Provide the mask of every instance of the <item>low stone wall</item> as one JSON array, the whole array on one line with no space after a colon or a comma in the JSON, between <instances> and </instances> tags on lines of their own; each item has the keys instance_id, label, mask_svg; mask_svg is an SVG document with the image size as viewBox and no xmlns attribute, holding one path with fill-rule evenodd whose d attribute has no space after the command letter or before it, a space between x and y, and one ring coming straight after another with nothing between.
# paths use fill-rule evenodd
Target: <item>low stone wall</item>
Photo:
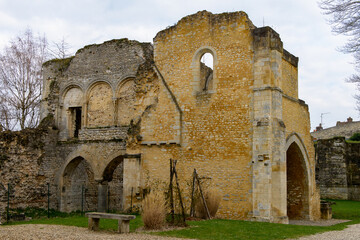
<instances>
[{"instance_id":1,"label":"low stone wall","mask_svg":"<svg viewBox=\"0 0 360 240\"><path fill-rule=\"evenodd\" d=\"M127 127L121 127L101 128L97 128L91 129L93 128L81 129L79 132L79 140L106 140L121 139L125 139L127 136L127 134L129 127L125 126Z\"/></svg>"},{"instance_id":2,"label":"low stone wall","mask_svg":"<svg viewBox=\"0 0 360 240\"><path fill-rule=\"evenodd\" d=\"M316 180L320 187L321 198L323 198L353 200L360 200L360 143L347 143L344 137L339 137L337 138L318 140L316 144Z\"/></svg>"},{"instance_id":3,"label":"low stone wall","mask_svg":"<svg viewBox=\"0 0 360 240\"><path fill-rule=\"evenodd\" d=\"M19 208L34 207L47 208L47 203L48 183L50 187L50 192L55 193L56 186L53 183L53 176L54 172L45 155L46 149L54 145L53 136L56 136L57 131L50 128L40 128L34 129L28 129L17 132L9 132L11 131L0 132L0 216L6 210L8 198L8 189L10 185L10 208ZM57 208L56 194L51 194L51 208Z\"/></svg>"}]
</instances>

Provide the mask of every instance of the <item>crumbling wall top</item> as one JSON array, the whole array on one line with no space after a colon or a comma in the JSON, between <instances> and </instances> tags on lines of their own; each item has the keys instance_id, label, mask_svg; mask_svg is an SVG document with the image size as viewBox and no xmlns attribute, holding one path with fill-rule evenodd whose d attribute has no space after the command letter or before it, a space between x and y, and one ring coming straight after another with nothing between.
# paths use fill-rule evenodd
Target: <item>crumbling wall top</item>
<instances>
[{"instance_id":1,"label":"crumbling wall top","mask_svg":"<svg viewBox=\"0 0 360 240\"><path fill-rule=\"evenodd\" d=\"M105 42L101 44L96 44L88 45L78 50L74 56L64 59L53 59L43 64L44 70L56 76L70 77L75 76L107 74L117 74L127 72L136 73L136 67L145 61L152 61L153 57L153 48L151 43L142 43L135 40L130 40L126 38L121 39L116 39Z\"/></svg>"},{"instance_id":2,"label":"crumbling wall top","mask_svg":"<svg viewBox=\"0 0 360 240\"><path fill-rule=\"evenodd\" d=\"M184 17L180 20L174 25L163 30L157 33L157 34L154 38L154 42L158 39L163 38L170 34L177 29L178 26L187 24L191 24L192 22L199 21L203 21L207 19L212 26L220 25L224 22L228 22L226 23L232 22L236 23L235 22L244 17L245 17L251 29L256 28L255 26L248 17L248 16L244 11L229 12L218 14L214 14L208 11L204 10L191 15Z\"/></svg>"}]
</instances>

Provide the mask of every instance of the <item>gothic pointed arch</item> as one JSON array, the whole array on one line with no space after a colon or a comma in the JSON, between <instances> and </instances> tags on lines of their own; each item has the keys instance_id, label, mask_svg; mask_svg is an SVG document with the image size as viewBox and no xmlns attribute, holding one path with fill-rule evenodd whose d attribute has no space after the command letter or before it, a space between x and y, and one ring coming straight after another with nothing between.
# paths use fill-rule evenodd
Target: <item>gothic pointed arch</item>
<instances>
[{"instance_id":1,"label":"gothic pointed arch","mask_svg":"<svg viewBox=\"0 0 360 240\"><path fill-rule=\"evenodd\" d=\"M305 146L302 141L299 135L294 133L287 138L286 145L286 169L287 191L287 214L290 220L293 219L309 219L310 213L310 202L311 181L310 183L311 176L311 172L309 163L308 156Z\"/></svg>"}]
</instances>

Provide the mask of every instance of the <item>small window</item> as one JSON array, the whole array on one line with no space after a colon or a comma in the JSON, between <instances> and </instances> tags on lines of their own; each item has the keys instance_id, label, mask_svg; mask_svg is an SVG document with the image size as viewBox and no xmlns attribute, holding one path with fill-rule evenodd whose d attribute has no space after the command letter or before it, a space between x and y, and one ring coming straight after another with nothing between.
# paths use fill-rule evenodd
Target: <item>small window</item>
<instances>
[{"instance_id":1,"label":"small window","mask_svg":"<svg viewBox=\"0 0 360 240\"><path fill-rule=\"evenodd\" d=\"M212 89L213 71L213 56L212 54L207 52L202 55L200 62L200 83L203 91L205 91L211 89Z\"/></svg>"},{"instance_id":2,"label":"small window","mask_svg":"<svg viewBox=\"0 0 360 240\"><path fill-rule=\"evenodd\" d=\"M80 107L72 107L70 108L71 120L70 126L71 132L70 137L78 138L79 134L79 130L81 129L81 124L82 108Z\"/></svg>"}]
</instances>

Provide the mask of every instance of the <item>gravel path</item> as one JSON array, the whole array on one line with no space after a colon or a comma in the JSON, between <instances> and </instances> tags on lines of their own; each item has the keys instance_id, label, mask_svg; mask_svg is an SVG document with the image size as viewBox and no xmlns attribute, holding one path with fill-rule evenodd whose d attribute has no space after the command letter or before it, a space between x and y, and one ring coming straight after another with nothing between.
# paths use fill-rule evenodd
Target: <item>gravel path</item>
<instances>
[{"instance_id":1,"label":"gravel path","mask_svg":"<svg viewBox=\"0 0 360 240\"><path fill-rule=\"evenodd\" d=\"M55 239L68 240L93 240L97 239L112 240L174 240L180 240L177 238L163 237L140 233L120 234L103 231L96 232L90 231L86 228L75 227L71 226L24 224L25 225L3 226L0 227L0 240L51 240ZM305 237L298 238L297 240L360 240L360 224L355 225L351 225L347 228L341 231L332 231Z\"/></svg>"},{"instance_id":2,"label":"gravel path","mask_svg":"<svg viewBox=\"0 0 360 240\"><path fill-rule=\"evenodd\" d=\"M317 234L305 237L298 238L297 240L359 240L360 238L360 224L356 224L354 225L350 225L345 229L341 231L331 231L319 234Z\"/></svg>"},{"instance_id":3,"label":"gravel path","mask_svg":"<svg viewBox=\"0 0 360 240\"><path fill-rule=\"evenodd\" d=\"M146 234L135 233L125 234L121 234L113 233L105 231L97 231L99 232L90 231L86 228L75 227L71 226L47 225L23 224L25 225L3 226L0 227L0 240L52 240L57 239L66 240L96 240L100 239L105 240L160 240L175 240L180 238L175 238L163 237Z\"/></svg>"},{"instance_id":4,"label":"gravel path","mask_svg":"<svg viewBox=\"0 0 360 240\"><path fill-rule=\"evenodd\" d=\"M315 221L303 220L291 220L290 219L289 224L294 225L314 226L330 226L341 223L348 222L351 220L333 219L329 219L331 220L319 220Z\"/></svg>"}]
</instances>

